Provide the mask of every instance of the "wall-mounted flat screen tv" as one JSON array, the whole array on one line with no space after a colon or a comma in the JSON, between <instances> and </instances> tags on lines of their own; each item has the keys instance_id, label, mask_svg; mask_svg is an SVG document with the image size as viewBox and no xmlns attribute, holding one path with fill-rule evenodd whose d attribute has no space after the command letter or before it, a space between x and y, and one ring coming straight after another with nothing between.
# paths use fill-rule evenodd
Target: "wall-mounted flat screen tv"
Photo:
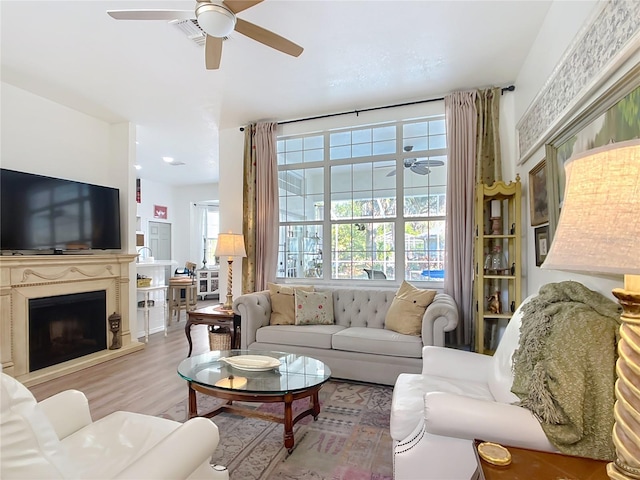
<instances>
[{"instance_id":1,"label":"wall-mounted flat screen tv","mask_svg":"<svg viewBox=\"0 0 640 480\"><path fill-rule=\"evenodd\" d=\"M0 168L0 250L50 250L121 249L121 236L119 190L115 188L50 177Z\"/></svg>"}]
</instances>

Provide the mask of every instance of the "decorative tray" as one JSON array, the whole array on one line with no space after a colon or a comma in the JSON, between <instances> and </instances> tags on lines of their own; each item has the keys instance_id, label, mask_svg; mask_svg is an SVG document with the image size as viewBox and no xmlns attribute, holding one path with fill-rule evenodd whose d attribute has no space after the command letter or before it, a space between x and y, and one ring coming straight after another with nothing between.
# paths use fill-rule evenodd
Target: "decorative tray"
<instances>
[{"instance_id":1,"label":"decorative tray","mask_svg":"<svg viewBox=\"0 0 640 480\"><path fill-rule=\"evenodd\" d=\"M218 360L240 370L251 371L267 371L279 367L281 363L278 359L269 356L253 355L238 355L240 356L227 357L223 357Z\"/></svg>"}]
</instances>

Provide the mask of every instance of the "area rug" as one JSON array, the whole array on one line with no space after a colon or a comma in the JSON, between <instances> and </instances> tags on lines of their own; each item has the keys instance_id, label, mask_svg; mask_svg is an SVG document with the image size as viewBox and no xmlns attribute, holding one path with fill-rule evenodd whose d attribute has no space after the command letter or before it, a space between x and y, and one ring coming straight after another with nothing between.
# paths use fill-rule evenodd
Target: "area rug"
<instances>
[{"instance_id":1,"label":"area rug","mask_svg":"<svg viewBox=\"0 0 640 480\"><path fill-rule=\"evenodd\" d=\"M312 416L305 417L294 428L295 446L290 455L283 444L283 424L226 413L222 413L212 418L220 430L220 442L211 461L228 467L231 480L377 480L392 479L392 442L389 432L389 416L391 401L392 387L348 382L330 381L320 391L321 412L316 422ZM159 416L183 422L187 416L187 403L186 399ZM205 395L198 394L198 412L210 411L221 401ZM283 408L281 404L244 403L244 406L272 413L281 413ZM294 416L308 405L308 399L294 401Z\"/></svg>"}]
</instances>

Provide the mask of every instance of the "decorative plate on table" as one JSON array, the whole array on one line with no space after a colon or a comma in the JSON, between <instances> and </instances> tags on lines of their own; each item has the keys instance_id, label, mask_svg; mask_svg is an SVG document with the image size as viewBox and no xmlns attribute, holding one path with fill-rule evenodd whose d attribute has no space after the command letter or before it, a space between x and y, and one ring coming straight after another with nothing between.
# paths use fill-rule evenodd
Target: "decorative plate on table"
<instances>
[{"instance_id":1,"label":"decorative plate on table","mask_svg":"<svg viewBox=\"0 0 640 480\"><path fill-rule=\"evenodd\" d=\"M218 360L240 370L251 371L267 371L279 367L281 363L278 359L269 356L253 355L238 355L240 356L227 357L223 357Z\"/></svg>"}]
</instances>

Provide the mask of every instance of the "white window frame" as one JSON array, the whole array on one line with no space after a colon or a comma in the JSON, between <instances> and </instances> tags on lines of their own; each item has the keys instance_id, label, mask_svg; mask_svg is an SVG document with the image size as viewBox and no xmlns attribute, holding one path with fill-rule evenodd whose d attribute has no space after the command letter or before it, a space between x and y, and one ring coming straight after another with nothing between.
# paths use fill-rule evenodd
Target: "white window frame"
<instances>
[{"instance_id":1,"label":"white window frame","mask_svg":"<svg viewBox=\"0 0 640 480\"><path fill-rule=\"evenodd\" d=\"M394 218L384 218L364 219L365 223L378 222L393 223L396 239L403 238L395 243L395 270L396 274L391 283L400 284L405 278L405 224L414 221L445 220L445 215L436 216L404 217L404 180L402 158L407 158L403 151L402 124L431 119L435 116L440 116L444 119L444 102L429 111L416 115L404 116L400 118L382 118L377 122L363 122L352 125L342 119L334 128L325 121L325 127L320 129L306 129L299 125L294 129L280 129L278 140L324 135L324 157L321 161L279 165L279 171L294 170L302 168L325 168L324 181L324 205L322 225L323 264L321 278L289 277L276 272L276 280L294 283L341 283L359 281L355 278L343 279L331 277L331 238L332 226L339 223L354 224L360 221L355 218L331 220L331 166L350 165L357 163L369 163L381 160L389 160L389 155L375 155L337 160L329 160L330 153L329 143L330 133L350 128L356 130L369 126L376 126L380 124L394 124L400 134L395 134L396 150L392 155L397 162L396 186L396 214ZM318 224L313 221L280 221L280 227L305 226ZM413 283L419 283L425 287L442 288L443 281L419 280L407 280ZM442 149L437 152L429 151L429 156L436 154L446 156L446 149ZM414 153L421 157L426 156L424 151ZM388 282L383 280L377 282Z\"/></svg>"}]
</instances>

